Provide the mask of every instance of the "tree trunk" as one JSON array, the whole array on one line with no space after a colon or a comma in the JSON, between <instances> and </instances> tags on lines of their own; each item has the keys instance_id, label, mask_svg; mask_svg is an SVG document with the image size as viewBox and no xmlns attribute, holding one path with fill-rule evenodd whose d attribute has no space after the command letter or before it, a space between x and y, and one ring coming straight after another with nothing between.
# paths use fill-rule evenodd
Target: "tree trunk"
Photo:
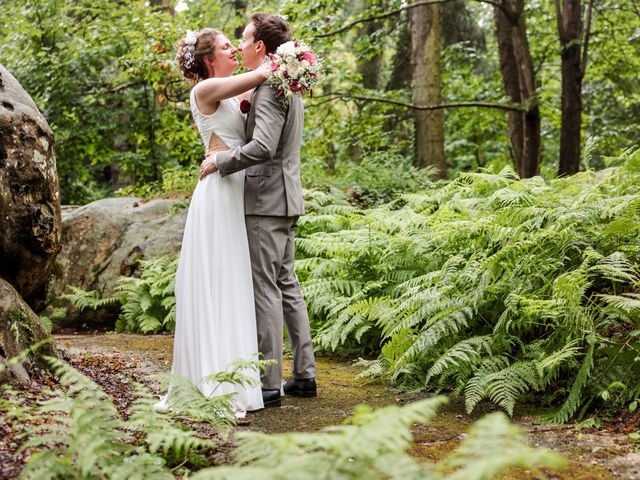
<instances>
[{"instance_id":1,"label":"tree trunk","mask_svg":"<svg viewBox=\"0 0 640 480\"><path fill-rule=\"evenodd\" d=\"M361 75L363 87L367 89L377 89L379 84L379 78L382 56L379 52L369 57L362 57L358 62L358 70ZM366 26L361 33L363 35L370 36L378 30L380 26L374 22L367 22Z\"/></svg>"},{"instance_id":2,"label":"tree trunk","mask_svg":"<svg viewBox=\"0 0 640 480\"><path fill-rule=\"evenodd\" d=\"M412 99L414 104L422 106L434 105L442 103L440 66L440 6L435 4L413 8L411 12L412 64L413 68L412 89ZM447 169L444 152L444 114L442 109L430 111L415 111L415 156L414 163L419 169L431 164L437 168L437 175L441 178L446 177Z\"/></svg>"},{"instance_id":3,"label":"tree trunk","mask_svg":"<svg viewBox=\"0 0 640 480\"><path fill-rule=\"evenodd\" d=\"M504 11L498 7L494 7L495 20L496 26L496 35L502 75L505 92L513 103L520 103L522 99L520 90L519 75L513 48L510 22ZM508 126L511 150L511 155L517 172L521 175L523 164L524 130L524 112L510 111L509 113Z\"/></svg>"},{"instance_id":4,"label":"tree trunk","mask_svg":"<svg viewBox=\"0 0 640 480\"><path fill-rule=\"evenodd\" d=\"M541 143L540 125L541 121L536 89L536 82L534 69L527 36L524 9L524 0L503 0L500 6L495 7L496 27L505 92L513 99L528 106L527 111L522 114L510 115L509 127L516 168L520 177L529 178L539 174ZM517 75L517 89L515 81L514 75Z\"/></svg>"},{"instance_id":5,"label":"tree trunk","mask_svg":"<svg viewBox=\"0 0 640 480\"><path fill-rule=\"evenodd\" d=\"M562 94L561 101L562 120L561 129L559 169L559 175L569 175L578 172L580 164L581 152L582 96L582 84L584 73L584 66L581 57L586 61L586 43L582 47L583 25L580 0L562 0L564 5L560 5L560 0L556 0L557 24L561 47Z\"/></svg>"},{"instance_id":6,"label":"tree trunk","mask_svg":"<svg viewBox=\"0 0 640 480\"><path fill-rule=\"evenodd\" d=\"M363 87L369 89L377 89L379 85L379 78L382 61L382 54L379 52L369 56L359 55L358 62L358 72L361 74ZM375 34L384 24L380 21L369 21L359 30L358 34L369 38ZM363 0L360 6L360 10L364 13L370 8L375 7L379 4L379 0Z\"/></svg>"},{"instance_id":7,"label":"tree trunk","mask_svg":"<svg viewBox=\"0 0 640 480\"><path fill-rule=\"evenodd\" d=\"M244 19L246 15L247 4L246 0L233 0L233 6L235 13L236 17L240 17ZM240 39L245 27L246 21L244 21L234 29L234 36L236 39Z\"/></svg>"},{"instance_id":8,"label":"tree trunk","mask_svg":"<svg viewBox=\"0 0 640 480\"><path fill-rule=\"evenodd\" d=\"M395 55L393 60L392 69L389 81L386 86L386 90L396 90L404 88L408 88L413 74L413 64L408 69L407 59L411 57L411 33L408 21L402 21L402 24L398 27L399 29Z\"/></svg>"}]
</instances>

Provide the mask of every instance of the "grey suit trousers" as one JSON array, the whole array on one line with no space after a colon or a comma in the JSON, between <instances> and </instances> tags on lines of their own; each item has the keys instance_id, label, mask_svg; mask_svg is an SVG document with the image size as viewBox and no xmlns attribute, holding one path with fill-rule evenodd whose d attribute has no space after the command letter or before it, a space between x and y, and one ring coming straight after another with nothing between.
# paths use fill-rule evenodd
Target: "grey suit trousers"
<instances>
[{"instance_id":1,"label":"grey suit trousers","mask_svg":"<svg viewBox=\"0 0 640 480\"><path fill-rule=\"evenodd\" d=\"M297 217L245 215L251 260L254 291L258 341L258 347L263 359L275 359L278 363L267 368L262 377L262 388L267 389L280 389L282 377L283 324L285 324L292 344L293 362L293 378L298 379L316 378L314 355L307 312L294 269L294 228Z\"/></svg>"}]
</instances>

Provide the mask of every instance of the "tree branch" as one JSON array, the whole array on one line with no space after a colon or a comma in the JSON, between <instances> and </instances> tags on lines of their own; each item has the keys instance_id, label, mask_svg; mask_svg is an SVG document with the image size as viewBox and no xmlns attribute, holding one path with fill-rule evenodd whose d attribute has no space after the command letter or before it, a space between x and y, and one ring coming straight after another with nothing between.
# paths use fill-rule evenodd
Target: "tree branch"
<instances>
[{"instance_id":1,"label":"tree branch","mask_svg":"<svg viewBox=\"0 0 640 480\"><path fill-rule=\"evenodd\" d=\"M441 3L445 3L453 0L421 0L409 5L405 5L397 9L380 14L365 18L361 18L335 30L314 36L313 38L323 38L339 34L352 28L359 24L382 19L395 15L407 10L421 6Z\"/></svg>"},{"instance_id":2,"label":"tree branch","mask_svg":"<svg viewBox=\"0 0 640 480\"><path fill-rule=\"evenodd\" d=\"M588 50L591 32L592 14L593 4L593 0L590 0L587 7L587 19L585 31L582 54L582 58L580 66L580 78L583 79L586 72Z\"/></svg>"},{"instance_id":3,"label":"tree branch","mask_svg":"<svg viewBox=\"0 0 640 480\"><path fill-rule=\"evenodd\" d=\"M565 32L562 19L563 14L563 10L561 4L561 0L555 0L555 4L556 16L557 27L562 47L566 43L565 38Z\"/></svg>"},{"instance_id":4,"label":"tree branch","mask_svg":"<svg viewBox=\"0 0 640 480\"><path fill-rule=\"evenodd\" d=\"M420 6L442 3L446 3L454 0L421 0L414 3L403 6L397 9L380 14L365 18L361 18L335 30L321 34L316 35L311 38L323 38L339 34L352 28L359 24L378 20L386 18ZM504 6L499 1L491 0L474 0L480 3L485 3L504 10Z\"/></svg>"},{"instance_id":5,"label":"tree branch","mask_svg":"<svg viewBox=\"0 0 640 480\"><path fill-rule=\"evenodd\" d=\"M527 107L523 104L505 104L473 101L442 104L425 106L421 105L416 105L412 103L393 100L380 97L376 97L345 93L334 92L326 95L327 98L318 102L308 105L310 107L318 106L337 99L344 100L358 100L384 103L419 111L428 111L452 108L470 107L489 108L511 111L527 111ZM322 98L324 95L314 97L317 98Z\"/></svg>"}]
</instances>

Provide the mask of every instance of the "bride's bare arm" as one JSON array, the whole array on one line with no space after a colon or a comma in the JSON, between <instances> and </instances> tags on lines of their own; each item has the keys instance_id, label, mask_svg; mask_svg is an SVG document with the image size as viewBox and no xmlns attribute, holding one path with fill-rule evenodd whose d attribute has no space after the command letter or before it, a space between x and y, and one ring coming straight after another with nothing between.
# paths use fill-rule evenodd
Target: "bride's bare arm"
<instances>
[{"instance_id":1,"label":"bride's bare arm","mask_svg":"<svg viewBox=\"0 0 640 480\"><path fill-rule=\"evenodd\" d=\"M259 85L265 81L267 77L267 71L261 67L256 70L233 76L227 77L209 78L198 83L194 88L197 102L203 107L209 107L216 110L218 101L234 97Z\"/></svg>"},{"instance_id":2,"label":"bride's bare arm","mask_svg":"<svg viewBox=\"0 0 640 480\"><path fill-rule=\"evenodd\" d=\"M242 93L237 97L240 101L244 100L248 101L250 100L252 95L252 91L247 91Z\"/></svg>"}]
</instances>

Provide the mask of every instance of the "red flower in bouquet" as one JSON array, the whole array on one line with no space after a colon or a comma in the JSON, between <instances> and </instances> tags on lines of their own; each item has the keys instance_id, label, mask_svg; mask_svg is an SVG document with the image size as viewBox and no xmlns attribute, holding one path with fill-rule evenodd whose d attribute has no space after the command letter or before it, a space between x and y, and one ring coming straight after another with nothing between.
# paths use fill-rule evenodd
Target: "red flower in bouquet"
<instances>
[{"instance_id":1,"label":"red flower in bouquet","mask_svg":"<svg viewBox=\"0 0 640 480\"><path fill-rule=\"evenodd\" d=\"M265 61L270 72L268 80L276 91L276 95L285 103L294 94L312 94L312 88L316 84L322 69L322 60L315 55L308 45L298 40L285 43L279 46L275 53L270 55Z\"/></svg>"}]
</instances>

